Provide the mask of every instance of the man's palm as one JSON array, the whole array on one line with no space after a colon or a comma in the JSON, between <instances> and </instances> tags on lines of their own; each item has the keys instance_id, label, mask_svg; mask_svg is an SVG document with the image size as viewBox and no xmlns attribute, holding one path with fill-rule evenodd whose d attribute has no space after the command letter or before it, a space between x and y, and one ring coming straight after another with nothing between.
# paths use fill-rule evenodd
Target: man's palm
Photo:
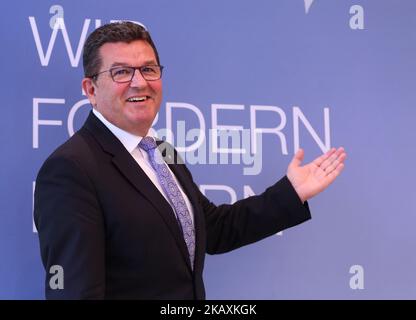
<instances>
[{"instance_id":1,"label":"man's palm","mask_svg":"<svg viewBox=\"0 0 416 320\"><path fill-rule=\"evenodd\" d=\"M326 153L317 158L308 164L301 166L304 156L304 152L301 148L296 153L288 167L287 174L288 179L292 184L302 202L306 201L321 192L329 186L341 172L344 167L344 161L347 155L342 147L338 149L333 148Z\"/></svg>"}]
</instances>

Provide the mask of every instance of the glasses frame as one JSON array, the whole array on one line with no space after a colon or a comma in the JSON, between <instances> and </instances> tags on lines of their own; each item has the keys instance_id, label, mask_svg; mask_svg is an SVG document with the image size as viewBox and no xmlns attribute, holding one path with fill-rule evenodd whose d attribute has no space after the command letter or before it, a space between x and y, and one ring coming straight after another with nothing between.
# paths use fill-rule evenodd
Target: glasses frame
<instances>
[{"instance_id":1,"label":"glasses frame","mask_svg":"<svg viewBox=\"0 0 416 320\"><path fill-rule=\"evenodd\" d=\"M147 81L156 81L161 79L162 77L164 66L160 65L145 65L143 66L138 67L128 66L117 66L110 68L110 69L99 72L89 77L90 78L96 80L100 74L104 73L109 72L113 82L120 83L127 83L132 81L135 74L136 70L138 70L143 78ZM118 69L120 68L126 68L133 69L133 72L130 80L122 81L116 81L114 78L112 70ZM156 79L146 79L142 72L142 69L147 67L159 67L160 69L160 77Z\"/></svg>"}]
</instances>

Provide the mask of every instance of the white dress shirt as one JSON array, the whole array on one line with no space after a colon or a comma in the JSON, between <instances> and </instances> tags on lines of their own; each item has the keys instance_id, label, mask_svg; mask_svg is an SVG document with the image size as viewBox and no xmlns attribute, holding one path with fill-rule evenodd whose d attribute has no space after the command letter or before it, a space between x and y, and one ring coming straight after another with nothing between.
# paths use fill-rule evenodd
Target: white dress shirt
<instances>
[{"instance_id":1,"label":"white dress shirt","mask_svg":"<svg viewBox=\"0 0 416 320\"><path fill-rule=\"evenodd\" d=\"M117 137L138 164L157 188L171 206L174 212L175 211L161 185L157 177L157 175L150 162L147 152L143 150L138 146L140 142L143 137L134 135L121 129L117 127L111 123L99 112L93 108L93 112L96 117ZM167 167L176 183L184 199L186 205L191 216L192 222L194 222L194 216L192 206L187 196L184 192L180 184L171 170L167 164ZM154 152L160 152L157 148Z\"/></svg>"}]
</instances>

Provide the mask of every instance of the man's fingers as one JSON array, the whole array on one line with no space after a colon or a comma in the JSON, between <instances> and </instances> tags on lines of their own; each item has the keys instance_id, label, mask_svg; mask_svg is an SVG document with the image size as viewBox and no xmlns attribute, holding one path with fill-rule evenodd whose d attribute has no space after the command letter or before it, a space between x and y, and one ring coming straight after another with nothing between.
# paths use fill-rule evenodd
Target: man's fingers
<instances>
[{"instance_id":1,"label":"man's fingers","mask_svg":"<svg viewBox=\"0 0 416 320\"><path fill-rule=\"evenodd\" d=\"M336 161L338 160L338 156L337 153L335 153L333 154L320 165L321 169L325 171L332 168L336 165Z\"/></svg>"},{"instance_id":2,"label":"man's fingers","mask_svg":"<svg viewBox=\"0 0 416 320\"><path fill-rule=\"evenodd\" d=\"M335 153L336 149L337 148L332 148L324 154L314 160L313 163L318 167L334 153Z\"/></svg>"},{"instance_id":3,"label":"man's fingers","mask_svg":"<svg viewBox=\"0 0 416 320\"><path fill-rule=\"evenodd\" d=\"M334 168L334 162L339 161L344 161L346 157L346 153L345 153L343 148L342 147L328 155L328 157L319 165L318 165L322 170L326 170L328 167L333 166Z\"/></svg>"},{"instance_id":4,"label":"man's fingers","mask_svg":"<svg viewBox=\"0 0 416 320\"><path fill-rule=\"evenodd\" d=\"M329 184L333 182L337 176L341 173L345 166L343 163L341 163L337 165L337 167L328 174L327 177L329 180Z\"/></svg>"}]
</instances>

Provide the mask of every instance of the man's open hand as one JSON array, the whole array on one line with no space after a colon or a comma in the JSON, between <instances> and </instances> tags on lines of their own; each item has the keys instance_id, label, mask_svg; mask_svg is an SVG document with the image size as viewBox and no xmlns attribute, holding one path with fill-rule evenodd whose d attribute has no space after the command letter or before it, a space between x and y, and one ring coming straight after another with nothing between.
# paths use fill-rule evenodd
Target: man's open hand
<instances>
[{"instance_id":1,"label":"man's open hand","mask_svg":"<svg viewBox=\"0 0 416 320\"><path fill-rule=\"evenodd\" d=\"M308 164L301 166L304 156L304 152L301 148L296 153L288 167L287 176L297 193L300 199L304 202L327 188L336 178L340 174L344 167L344 161L346 158L346 154L343 148L341 147L337 149L333 148Z\"/></svg>"}]
</instances>

